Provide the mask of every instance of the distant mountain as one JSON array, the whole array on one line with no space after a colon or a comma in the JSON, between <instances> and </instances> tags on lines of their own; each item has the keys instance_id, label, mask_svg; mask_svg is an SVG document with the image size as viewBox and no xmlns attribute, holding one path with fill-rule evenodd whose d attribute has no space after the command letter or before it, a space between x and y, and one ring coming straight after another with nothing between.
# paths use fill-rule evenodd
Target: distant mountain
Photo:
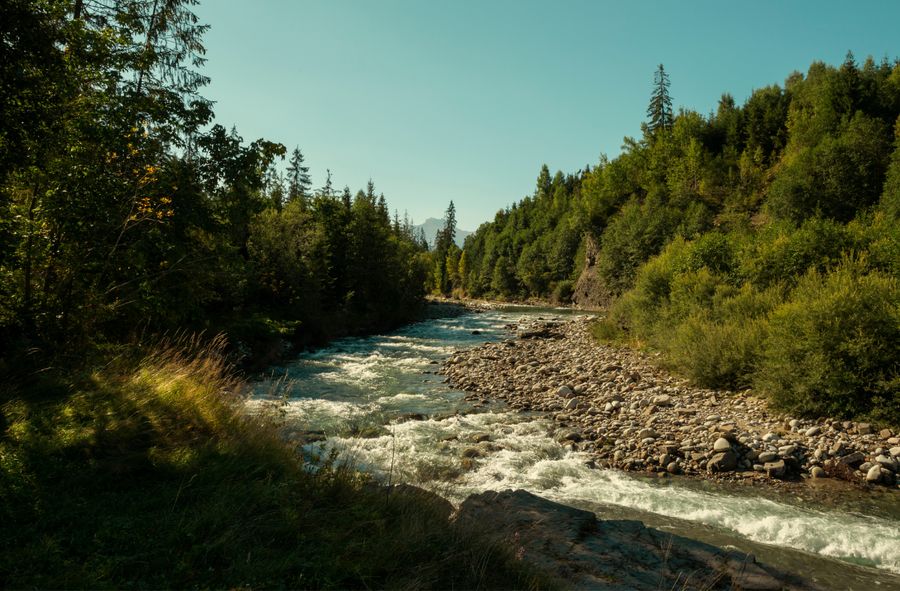
<instances>
[{"instance_id":1,"label":"distant mountain","mask_svg":"<svg viewBox=\"0 0 900 591\"><path fill-rule=\"evenodd\" d=\"M435 238L438 231L444 227L445 219L429 218L423 223L412 226L417 234L420 228L423 229L430 248L433 248L435 244ZM462 249L465 238L473 232L457 228L454 239L455 243Z\"/></svg>"}]
</instances>

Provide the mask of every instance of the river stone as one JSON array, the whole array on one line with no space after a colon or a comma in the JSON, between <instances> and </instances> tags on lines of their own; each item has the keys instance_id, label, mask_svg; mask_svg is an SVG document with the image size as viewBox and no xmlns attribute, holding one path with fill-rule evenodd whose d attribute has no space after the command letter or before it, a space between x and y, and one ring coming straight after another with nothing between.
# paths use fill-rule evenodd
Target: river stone
<instances>
[{"instance_id":1,"label":"river stone","mask_svg":"<svg viewBox=\"0 0 900 591\"><path fill-rule=\"evenodd\" d=\"M839 440L829 449L830 455L839 457L845 455L847 451L846 444L843 440Z\"/></svg>"},{"instance_id":2,"label":"river stone","mask_svg":"<svg viewBox=\"0 0 900 591\"><path fill-rule=\"evenodd\" d=\"M768 442L777 441L775 440L781 439L779 435L773 432L769 432L762 436L763 441Z\"/></svg>"},{"instance_id":3,"label":"river stone","mask_svg":"<svg viewBox=\"0 0 900 591\"><path fill-rule=\"evenodd\" d=\"M637 437L642 440L649 438L657 439L659 435L654 429L646 428L639 431Z\"/></svg>"},{"instance_id":4,"label":"river stone","mask_svg":"<svg viewBox=\"0 0 900 591\"><path fill-rule=\"evenodd\" d=\"M815 426L810 428L805 431L805 435L809 437L815 436L820 434L821 432L821 427L817 426Z\"/></svg>"},{"instance_id":5,"label":"river stone","mask_svg":"<svg viewBox=\"0 0 900 591\"><path fill-rule=\"evenodd\" d=\"M675 461L667 463L666 468L667 472L674 475L680 473L681 469L679 463Z\"/></svg>"},{"instance_id":6,"label":"river stone","mask_svg":"<svg viewBox=\"0 0 900 591\"><path fill-rule=\"evenodd\" d=\"M731 450L731 443L727 439L720 437L715 442L713 448L714 452L723 452Z\"/></svg>"},{"instance_id":7,"label":"river stone","mask_svg":"<svg viewBox=\"0 0 900 591\"><path fill-rule=\"evenodd\" d=\"M879 436L883 439L887 439L891 438L893 432L889 429L883 429L879 432Z\"/></svg>"},{"instance_id":8,"label":"river stone","mask_svg":"<svg viewBox=\"0 0 900 591\"><path fill-rule=\"evenodd\" d=\"M556 394L560 397L568 399L578 396L569 386L563 385L558 388Z\"/></svg>"},{"instance_id":9,"label":"river stone","mask_svg":"<svg viewBox=\"0 0 900 591\"><path fill-rule=\"evenodd\" d=\"M574 431L565 432L561 438L561 441L579 442L583 440L583 434L578 431Z\"/></svg>"},{"instance_id":10,"label":"river stone","mask_svg":"<svg viewBox=\"0 0 900 591\"><path fill-rule=\"evenodd\" d=\"M892 447L889 451L890 455L895 458L900 457L900 446L895 446L897 447Z\"/></svg>"},{"instance_id":11,"label":"river stone","mask_svg":"<svg viewBox=\"0 0 900 591\"><path fill-rule=\"evenodd\" d=\"M875 462L883 467L895 472L897 471L897 463L892 459L884 455L879 455L875 458Z\"/></svg>"},{"instance_id":12,"label":"river stone","mask_svg":"<svg viewBox=\"0 0 900 591\"><path fill-rule=\"evenodd\" d=\"M797 449L797 445L789 445L787 446L783 446L778 449L778 453L783 457L787 457L792 456Z\"/></svg>"},{"instance_id":13,"label":"river stone","mask_svg":"<svg viewBox=\"0 0 900 591\"><path fill-rule=\"evenodd\" d=\"M872 433L873 431L872 425L868 423L858 423L857 426L857 433L860 435L867 435Z\"/></svg>"},{"instance_id":14,"label":"river stone","mask_svg":"<svg viewBox=\"0 0 900 591\"><path fill-rule=\"evenodd\" d=\"M782 460L776 460L778 461L766 462L764 465L764 469L766 473L769 477L778 478L784 477L785 471L785 462Z\"/></svg>"},{"instance_id":15,"label":"river stone","mask_svg":"<svg viewBox=\"0 0 900 591\"><path fill-rule=\"evenodd\" d=\"M729 450L714 455L708 462L707 467L710 472L725 472L734 470L737 466L737 458L734 452Z\"/></svg>"},{"instance_id":16,"label":"river stone","mask_svg":"<svg viewBox=\"0 0 900 591\"><path fill-rule=\"evenodd\" d=\"M757 460L763 464L774 461L778 458L778 453L770 451L764 451L766 452L761 452L758 456Z\"/></svg>"},{"instance_id":17,"label":"river stone","mask_svg":"<svg viewBox=\"0 0 900 591\"><path fill-rule=\"evenodd\" d=\"M879 481L881 478L882 467L876 463L867 471L865 479L868 482L874 483Z\"/></svg>"},{"instance_id":18,"label":"river stone","mask_svg":"<svg viewBox=\"0 0 900 591\"><path fill-rule=\"evenodd\" d=\"M825 471L822 467L818 466L814 466L810 471L811 476L818 479L826 477L827 475Z\"/></svg>"},{"instance_id":19,"label":"river stone","mask_svg":"<svg viewBox=\"0 0 900 591\"><path fill-rule=\"evenodd\" d=\"M856 466L863 463L865 460L865 455L860 452L855 452L842 456L838 461L843 464L850 466Z\"/></svg>"},{"instance_id":20,"label":"river stone","mask_svg":"<svg viewBox=\"0 0 900 591\"><path fill-rule=\"evenodd\" d=\"M657 406L670 406L672 402L672 397L666 394L656 396L652 399L652 403Z\"/></svg>"}]
</instances>

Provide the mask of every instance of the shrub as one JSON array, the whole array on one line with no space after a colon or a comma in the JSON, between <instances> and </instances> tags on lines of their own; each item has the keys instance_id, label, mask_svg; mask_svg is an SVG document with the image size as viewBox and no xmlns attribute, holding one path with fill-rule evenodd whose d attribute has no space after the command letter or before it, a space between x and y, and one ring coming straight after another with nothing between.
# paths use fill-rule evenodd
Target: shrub
<instances>
[{"instance_id":1,"label":"shrub","mask_svg":"<svg viewBox=\"0 0 900 591\"><path fill-rule=\"evenodd\" d=\"M574 283L570 280L564 280L557 283L552 294L552 302L558 304L570 303L574 292Z\"/></svg>"},{"instance_id":2,"label":"shrub","mask_svg":"<svg viewBox=\"0 0 900 591\"><path fill-rule=\"evenodd\" d=\"M879 272L867 272L863 262L847 260L828 274L812 271L803 278L787 303L776 309L771 318L770 333L756 380L759 387L768 392L776 405L801 414L850 416L867 413L895 423L900 419L900 290L896 279Z\"/></svg>"},{"instance_id":3,"label":"shrub","mask_svg":"<svg viewBox=\"0 0 900 591\"><path fill-rule=\"evenodd\" d=\"M794 282L809 269L814 267L822 272L840 261L842 256L854 247L854 242L846 227L836 222L819 218L813 218L803 223L797 230L785 225L773 225L765 230L755 244L743 251L741 258L741 275L759 288L765 288L781 282Z\"/></svg>"},{"instance_id":4,"label":"shrub","mask_svg":"<svg viewBox=\"0 0 900 591\"><path fill-rule=\"evenodd\" d=\"M706 387L744 388L750 385L755 367L763 348L768 327L765 318L749 319L737 317L722 321L714 320L703 314L694 314L679 324L666 341L666 348L670 362L674 367L700 385Z\"/></svg>"}]
</instances>

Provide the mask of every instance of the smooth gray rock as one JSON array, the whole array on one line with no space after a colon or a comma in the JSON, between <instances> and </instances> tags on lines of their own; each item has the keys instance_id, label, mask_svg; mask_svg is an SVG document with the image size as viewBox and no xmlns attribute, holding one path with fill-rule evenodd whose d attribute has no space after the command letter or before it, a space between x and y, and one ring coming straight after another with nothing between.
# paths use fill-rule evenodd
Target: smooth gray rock
<instances>
[{"instance_id":1,"label":"smooth gray rock","mask_svg":"<svg viewBox=\"0 0 900 591\"><path fill-rule=\"evenodd\" d=\"M766 451L765 452L761 452L758 456L757 460L761 463L765 464L765 463L774 461L778 458L778 454L776 452Z\"/></svg>"},{"instance_id":2,"label":"smooth gray rock","mask_svg":"<svg viewBox=\"0 0 900 591\"><path fill-rule=\"evenodd\" d=\"M720 437L714 442L713 450L717 452L723 452L731 450L731 443L727 439Z\"/></svg>"},{"instance_id":3,"label":"smooth gray rock","mask_svg":"<svg viewBox=\"0 0 900 591\"><path fill-rule=\"evenodd\" d=\"M875 464L868 470L865 477L866 481L872 483L876 483L881 480L882 472L882 468L879 464Z\"/></svg>"}]
</instances>

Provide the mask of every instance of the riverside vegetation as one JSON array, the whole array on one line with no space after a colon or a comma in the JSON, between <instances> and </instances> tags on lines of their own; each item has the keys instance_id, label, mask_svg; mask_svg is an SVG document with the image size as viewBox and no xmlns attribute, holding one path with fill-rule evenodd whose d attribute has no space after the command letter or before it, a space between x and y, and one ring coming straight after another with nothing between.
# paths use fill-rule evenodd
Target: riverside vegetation
<instances>
[{"instance_id":1,"label":"riverside vegetation","mask_svg":"<svg viewBox=\"0 0 900 591\"><path fill-rule=\"evenodd\" d=\"M295 449L282 438L272 417L248 416L242 405L245 384L229 371L223 356L223 343L185 340L156 346L152 353L119 358L105 368L77 376L69 383L31 384L28 392L3 390L3 437L0 441L0 584L5 588L121 588L125 586L160 588L215 587L364 588L533 587L542 583L498 543L483 539L473 528L449 522L447 502L416 489L378 487L364 475L326 463L315 473L310 472Z\"/></svg>"},{"instance_id":2,"label":"riverside vegetation","mask_svg":"<svg viewBox=\"0 0 900 591\"><path fill-rule=\"evenodd\" d=\"M446 504L410 489L375 487L363 476L327 464L313 475L278 437L276 423L247 417L239 408L244 386L228 369L230 358L258 368L284 354L283 344L308 345L338 335L387 329L417 316L426 290L501 298L536 296L593 303L615 302L596 334L648 343L699 384L764 388L778 405L806 414L866 415L888 422L898 422L900 152L892 144L900 134L900 65L849 60L839 69L817 63L785 84L756 91L742 108L726 95L710 118L686 110L674 116L662 66L642 139L628 139L622 156L569 176L541 171L535 195L499 214L458 249L452 242L453 205L434 252L369 184L354 194L331 183L313 190L302 153L271 141L246 141L214 121L212 103L202 96L203 31L192 10L196 0L11 0L0 4L0 76L0 454L0 585L5 587L238 586L368 587L535 586L543 584L503 549L446 518ZM221 332L224 340L163 339L158 335Z\"/></svg>"},{"instance_id":3,"label":"riverside vegetation","mask_svg":"<svg viewBox=\"0 0 900 591\"><path fill-rule=\"evenodd\" d=\"M898 426L900 417L900 62L866 60L860 67L850 53L839 68L813 62L806 74L792 73L783 84L755 90L741 107L726 93L708 117L686 109L672 116L668 76L660 65L649 121L639 138L626 138L621 156L570 175L541 170L534 194L504 210L466 239L464 250L449 257L459 262L448 289L470 297L512 299L539 298L609 309L593 331L599 338L644 346L662 352L662 362L704 387L736 390L752 387L767 394L775 407L807 417L867 418Z\"/></svg>"},{"instance_id":4,"label":"riverside vegetation","mask_svg":"<svg viewBox=\"0 0 900 591\"><path fill-rule=\"evenodd\" d=\"M415 317L422 308L428 253L409 222L393 216L371 182L362 192L336 191L330 180L313 192L301 151L294 150L283 173L278 166L286 147L263 139L250 142L214 123L211 102L201 97L204 30L191 10L195 0L11 0L0 4L0 277L0 584L5 588L238 587L529 587L538 582L494 544L447 520L446 504L405 490L379 488L359 474L327 466L312 475L271 426L243 416L243 384L229 372L223 356L258 368L280 355L282 343L309 344L342 334L383 330ZM162 334L215 334L221 330L229 340L184 340L157 346Z\"/></svg>"}]
</instances>

